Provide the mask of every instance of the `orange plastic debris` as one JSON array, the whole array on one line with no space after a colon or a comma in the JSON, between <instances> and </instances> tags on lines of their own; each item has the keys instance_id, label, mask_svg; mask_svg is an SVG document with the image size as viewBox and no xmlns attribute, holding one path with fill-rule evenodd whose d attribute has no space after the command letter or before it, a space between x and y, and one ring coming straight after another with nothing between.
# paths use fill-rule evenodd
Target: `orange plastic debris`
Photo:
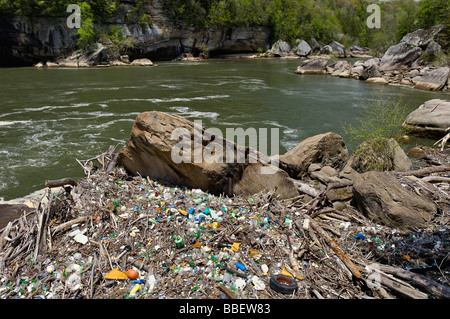
<instances>
[{"instance_id":1,"label":"orange plastic debris","mask_svg":"<svg viewBox=\"0 0 450 319\"><path fill-rule=\"evenodd\" d=\"M178 212L183 215L186 216L187 216L188 213L186 211L179 209L178 208Z\"/></svg>"},{"instance_id":2,"label":"orange plastic debris","mask_svg":"<svg viewBox=\"0 0 450 319\"><path fill-rule=\"evenodd\" d=\"M128 278L127 274L116 269L114 269L109 272L109 273L104 276L105 279L118 280L124 280Z\"/></svg>"},{"instance_id":3,"label":"orange plastic debris","mask_svg":"<svg viewBox=\"0 0 450 319\"><path fill-rule=\"evenodd\" d=\"M231 250L234 252L237 252L239 248L240 244L241 243L233 243L232 248L231 246Z\"/></svg>"},{"instance_id":4,"label":"orange plastic debris","mask_svg":"<svg viewBox=\"0 0 450 319\"><path fill-rule=\"evenodd\" d=\"M196 248L200 248L202 244L203 243L201 243L197 241L197 242L193 244L193 247Z\"/></svg>"}]
</instances>

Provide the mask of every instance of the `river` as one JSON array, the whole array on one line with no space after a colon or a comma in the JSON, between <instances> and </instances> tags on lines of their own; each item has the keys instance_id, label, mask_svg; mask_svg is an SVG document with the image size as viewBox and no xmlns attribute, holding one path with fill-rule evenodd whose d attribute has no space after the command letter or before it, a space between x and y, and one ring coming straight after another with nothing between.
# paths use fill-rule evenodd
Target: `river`
<instances>
[{"instance_id":1,"label":"river","mask_svg":"<svg viewBox=\"0 0 450 319\"><path fill-rule=\"evenodd\" d=\"M426 100L434 98L448 98L449 93L420 91L406 87L382 86L367 84L359 80L322 76L296 75L294 71L300 62L296 60L272 59L238 59L197 62L161 62L155 67L121 67L78 69L54 69L10 68L0 69L0 185L0 198L7 200L23 196L43 188L45 179L57 179L65 177L82 178L83 172L76 159L83 160L93 157L107 150L110 145L124 146L130 135L131 127L137 114L146 111L156 110L178 114L191 120L202 120L203 127L216 127L225 132L225 128L278 128L280 136L279 145L280 155L309 136L330 131L342 134L342 123L354 123L361 106L370 104L378 98L382 87L384 97L403 98L412 111Z\"/></svg>"}]
</instances>

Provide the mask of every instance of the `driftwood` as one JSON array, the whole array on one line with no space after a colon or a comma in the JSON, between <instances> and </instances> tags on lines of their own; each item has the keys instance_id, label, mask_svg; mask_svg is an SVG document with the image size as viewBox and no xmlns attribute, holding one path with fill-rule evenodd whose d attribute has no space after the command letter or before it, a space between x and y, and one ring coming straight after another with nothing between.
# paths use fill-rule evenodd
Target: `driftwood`
<instances>
[{"instance_id":1,"label":"driftwood","mask_svg":"<svg viewBox=\"0 0 450 319\"><path fill-rule=\"evenodd\" d=\"M450 183L450 177L434 176L426 176L428 177L423 177L422 180L428 182L432 183L435 182L443 182Z\"/></svg>"},{"instance_id":2,"label":"driftwood","mask_svg":"<svg viewBox=\"0 0 450 319\"><path fill-rule=\"evenodd\" d=\"M436 297L440 299L450 299L450 287L443 286L436 282L422 275L405 270L401 268L376 263L376 267L385 273L394 275L407 281L412 284L420 287L432 294Z\"/></svg>"},{"instance_id":3,"label":"driftwood","mask_svg":"<svg viewBox=\"0 0 450 319\"><path fill-rule=\"evenodd\" d=\"M62 178L64 179L52 180L46 180L45 182L45 186L51 188L61 187L66 185L77 186L78 184L74 179L70 178Z\"/></svg>"},{"instance_id":4,"label":"driftwood","mask_svg":"<svg viewBox=\"0 0 450 319\"><path fill-rule=\"evenodd\" d=\"M429 167L417 170L401 172L396 172L401 176L418 176L420 177L433 173L443 172L450 171L450 164L445 164L447 165L444 165Z\"/></svg>"},{"instance_id":5,"label":"driftwood","mask_svg":"<svg viewBox=\"0 0 450 319\"><path fill-rule=\"evenodd\" d=\"M323 238L345 265L352 273L356 278L361 279L364 277L362 275L356 266L344 252L340 249L335 241L316 223L312 220L310 220L310 224L313 229Z\"/></svg>"}]
</instances>

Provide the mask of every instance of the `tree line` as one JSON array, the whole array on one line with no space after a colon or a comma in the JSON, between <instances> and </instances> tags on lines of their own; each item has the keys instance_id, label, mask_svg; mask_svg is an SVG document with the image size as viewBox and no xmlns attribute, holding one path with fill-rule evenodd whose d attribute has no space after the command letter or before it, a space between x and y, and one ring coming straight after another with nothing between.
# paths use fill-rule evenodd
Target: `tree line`
<instances>
[{"instance_id":1,"label":"tree line","mask_svg":"<svg viewBox=\"0 0 450 319\"><path fill-rule=\"evenodd\" d=\"M450 35L450 0L393 0L389 1L367 0L162 0L164 12L176 26L184 28L205 29L266 26L271 30L272 42L281 39L292 44L298 39L310 40L312 38L326 44L336 39L347 46L355 44L371 49L375 52L384 52L389 46L398 42L405 34L420 28L424 28L443 23L444 27L441 37L444 50L448 52ZM94 23L103 21L125 11L127 23L151 24L150 13L143 0L135 0L133 9L126 9L124 2L117 0L0 0L0 13L2 17L23 16L66 16L66 6L72 3L80 4L89 23L84 23L85 30L79 30L80 37L94 33L88 40L95 37ZM366 21L370 14L366 8L371 4L377 4L380 8L381 28L368 28Z\"/></svg>"}]
</instances>

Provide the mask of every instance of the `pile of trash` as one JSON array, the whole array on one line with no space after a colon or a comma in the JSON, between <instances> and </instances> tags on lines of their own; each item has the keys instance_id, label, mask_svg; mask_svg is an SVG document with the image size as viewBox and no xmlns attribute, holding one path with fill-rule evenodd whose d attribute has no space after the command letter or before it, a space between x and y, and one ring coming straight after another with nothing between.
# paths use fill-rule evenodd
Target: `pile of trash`
<instances>
[{"instance_id":1,"label":"pile of trash","mask_svg":"<svg viewBox=\"0 0 450 319\"><path fill-rule=\"evenodd\" d=\"M178 299L182 298L209 299L232 299L257 298L266 299L317 298L321 299L446 298L450 296L449 279L449 215L446 211L434 218L432 224L420 230L406 232L373 223L350 205L341 210L328 207L313 211L318 198L311 200L305 195L286 200L279 200L263 193L247 198L214 196L198 189L189 189L151 180L147 178L129 176L121 166L109 172L90 166L84 179L60 192L47 188L47 201L38 203L36 210L23 215L0 231L0 299L71 299L75 298L96 299Z\"/></svg>"}]
</instances>

